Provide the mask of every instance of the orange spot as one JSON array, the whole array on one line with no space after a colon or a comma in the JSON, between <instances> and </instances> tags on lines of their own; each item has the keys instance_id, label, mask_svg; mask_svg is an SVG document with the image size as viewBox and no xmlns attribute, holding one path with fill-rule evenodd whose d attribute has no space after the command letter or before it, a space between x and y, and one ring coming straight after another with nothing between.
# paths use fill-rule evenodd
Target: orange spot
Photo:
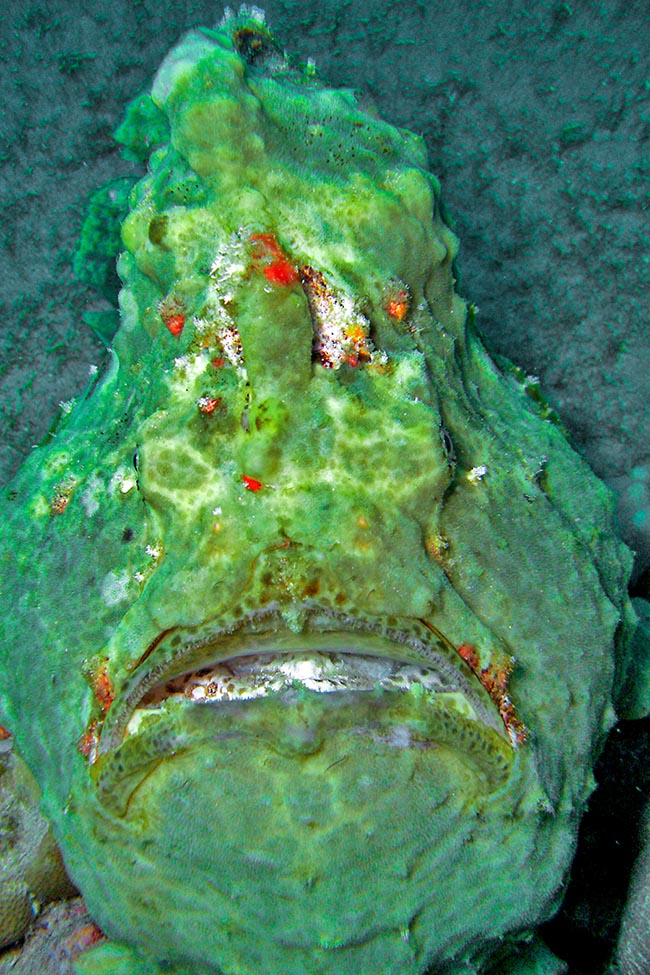
<instances>
[{"instance_id":1,"label":"orange spot","mask_svg":"<svg viewBox=\"0 0 650 975\"><path fill-rule=\"evenodd\" d=\"M396 321L400 322L404 320L409 310L409 294L406 289L395 289L389 291L385 301L385 308L389 316Z\"/></svg>"},{"instance_id":2,"label":"orange spot","mask_svg":"<svg viewBox=\"0 0 650 975\"><path fill-rule=\"evenodd\" d=\"M346 332L346 337L355 344L365 344L367 337L365 331L360 325L352 325Z\"/></svg>"},{"instance_id":3,"label":"orange spot","mask_svg":"<svg viewBox=\"0 0 650 975\"><path fill-rule=\"evenodd\" d=\"M50 503L50 512L54 515L61 515L70 501L70 494L58 489Z\"/></svg>"},{"instance_id":4,"label":"orange spot","mask_svg":"<svg viewBox=\"0 0 650 975\"><path fill-rule=\"evenodd\" d=\"M471 667L497 708L513 745L517 745L526 741L527 733L525 726L516 713L515 707L508 693L508 683L513 667L513 661L508 659L500 666L490 663L487 667L480 669L480 662L478 653L472 645L463 643L457 647L459 654Z\"/></svg>"},{"instance_id":5,"label":"orange spot","mask_svg":"<svg viewBox=\"0 0 650 975\"><path fill-rule=\"evenodd\" d=\"M106 658L91 676L91 686L96 699L104 713L107 713L114 699L114 693L113 686L107 671L107 665L108 661Z\"/></svg>"},{"instance_id":6,"label":"orange spot","mask_svg":"<svg viewBox=\"0 0 650 975\"><path fill-rule=\"evenodd\" d=\"M211 415L222 402L222 397L213 397L205 396L198 399L197 401L197 405L200 412L205 415Z\"/></svg>"},{"instance_id":7,"label":"orange spot","mask_svg":"<svg viewBox=\"0 0 650 975\"><path fill-rule=\"evenodd\" d=\"M457 648L460 655L471 668L476 672L479 666L479 656L477 651L471 644L464 643L457 647Z\"/></svg>"},{"instance_id":8,"label":"orange spot","mask_svg":"<svg viewBox=\"0 0 650 975\"><path fill-rule=\"evenodd\" d=\"M444 536L439 533L435 533L425 539L425 546L427 553L439 563L446 572L446 567L449 560L449 542Z\"/></svg>"},{"instance_id":9,"label":"orange spot","mask_svg":"<svg viewBox=\"0 0 650 975\"><path fill-rule=\"evenodd\" d=\"M242 481L245 487L250 491L254 493L260 491L264 486L262 482L254 478L250 477L246 475L242 475Z\"/></svg>"},{"instance_id":10,"label":"orange spot","mask_svg":"<svg viewBox=\"0 0 650 975\"><path fill-rule=\"evenodd\" d=\"M5 728L0 724L0 740L6 740L11 737L11 733Z\"/></svg>"}]
</instances>

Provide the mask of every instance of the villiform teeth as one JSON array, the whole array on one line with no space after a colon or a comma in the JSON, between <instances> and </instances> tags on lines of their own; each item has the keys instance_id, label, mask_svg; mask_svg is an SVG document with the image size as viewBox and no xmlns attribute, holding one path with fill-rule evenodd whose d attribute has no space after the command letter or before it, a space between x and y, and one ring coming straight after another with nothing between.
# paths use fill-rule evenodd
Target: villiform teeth
<instances>
[{"instance_id":1,"label":"villiform teeth","mask_svg":"<svg viewBox=\"0 0 650 975\"><path fill-rule=\"evenodd\" d=\"M243 700L262 697L299 684L310 690L324 693L345 690L371 690L375 688L408 690L413 684L419 684L427 691L456 691L444 683L439 672L434 668L421 667L416 664L367 655L312 652L239 656L192 673L182 675L150 691L142 700L140 708L151 708L174 696L182 696L197 703Z\"/></svg>"}]
</instances>

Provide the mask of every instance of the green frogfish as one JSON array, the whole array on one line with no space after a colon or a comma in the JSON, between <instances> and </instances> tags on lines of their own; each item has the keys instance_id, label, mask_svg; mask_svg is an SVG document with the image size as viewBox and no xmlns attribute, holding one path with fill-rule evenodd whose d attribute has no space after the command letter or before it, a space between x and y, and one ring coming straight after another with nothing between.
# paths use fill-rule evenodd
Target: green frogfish
<instances>
[{"instance_id":1,"label":"green frogfish","mask_svg":"<svg viewBox=\"0 0 650 975\"><path fill-rule=\"evenodd\" d=\"M420 137L382 121L349 90L332 89L280 50L259 11L243 9L212 29L194 29L167 55L148 92L129 108L121 139L149 156L147 173L131 188L118 262L120 319L107 368L1 493L0 717L34 776L66 866L107 940L80 957L77 970L94 975L396 975L557 972L564 970L533 932L559 908L602 739L614 720L614 693L625 680L627 635L634 620L626 590L632 557L615 533L611 495L572 448L532 377L489 356L475 330L473 309L454 291L457 238L442 219L439 188Z\"/></svg>"}]
</instances>

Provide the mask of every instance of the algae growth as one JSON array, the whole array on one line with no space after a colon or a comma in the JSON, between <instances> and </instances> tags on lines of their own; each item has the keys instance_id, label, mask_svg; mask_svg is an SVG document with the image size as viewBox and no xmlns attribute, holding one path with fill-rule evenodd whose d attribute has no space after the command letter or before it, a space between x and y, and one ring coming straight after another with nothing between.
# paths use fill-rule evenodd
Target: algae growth
<instances>
[{"instance_id":1,"label":"algae growth","mask_svg":"<svg viewBox=\"0 0 650 975\"><path fill-rule=\"evenodd\" d=\"M458 242L445 224L422 140L365 112L352 92L331 90L283 54L258 16L244 14L186 36L161 65L150 94L133 105L119 133L135 155L152 146L148 174L133 188L122 232L120 319L109 370L3 493L1 561L5 596L0 665L2 716L43 791L43 802L72 878L112 944L87 953L80 971L335 975L481 971L498 961L501 972L533 970L545 949L516 947L557 908L602 738L613 719L612 692L622 673L630 555L613 533L610 497L514 372L502 374L482 347L452 275Z\"/></svg>"}]
</instances>

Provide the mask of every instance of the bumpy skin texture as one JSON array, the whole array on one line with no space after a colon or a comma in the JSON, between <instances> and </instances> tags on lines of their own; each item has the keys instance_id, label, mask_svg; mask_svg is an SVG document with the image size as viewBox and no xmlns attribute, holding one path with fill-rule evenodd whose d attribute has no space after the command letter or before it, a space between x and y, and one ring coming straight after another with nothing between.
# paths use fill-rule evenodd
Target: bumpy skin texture
<instances>
[{"instance_id":1,"label":"bumpy skin texture","mask_svg":"<svg viewBox=\"0 0 650 975\"><path fill-rule=\"evenodd\" d=\"M631 559L612 529L610 497L513 374L504 377L484 351L452 280L456 240L442 220L422 141L365 113L350 92L324 89L308 70L289 65L261 24L243 17L186 36L159 69L147 108L140 98L135 115L155 134L135 137L133 150L159 140L123 227L121 318L111 369L4 491L1 553L4 605L0 678L3 717L37 778L67 865L98 923L116 943L88 955L83 971L225 973L235 975L397 973L552 970L540 951L510 947L557 907L602 735L612 722L617 639L632 618L625 592ZM195 704L177 695L149 708L137 727L128 721L147 691L180 674L245 652L351 649L429 664L439 674L443 689L317 693L301 684L256 701Z\"/></svg>"}]
</instances>

